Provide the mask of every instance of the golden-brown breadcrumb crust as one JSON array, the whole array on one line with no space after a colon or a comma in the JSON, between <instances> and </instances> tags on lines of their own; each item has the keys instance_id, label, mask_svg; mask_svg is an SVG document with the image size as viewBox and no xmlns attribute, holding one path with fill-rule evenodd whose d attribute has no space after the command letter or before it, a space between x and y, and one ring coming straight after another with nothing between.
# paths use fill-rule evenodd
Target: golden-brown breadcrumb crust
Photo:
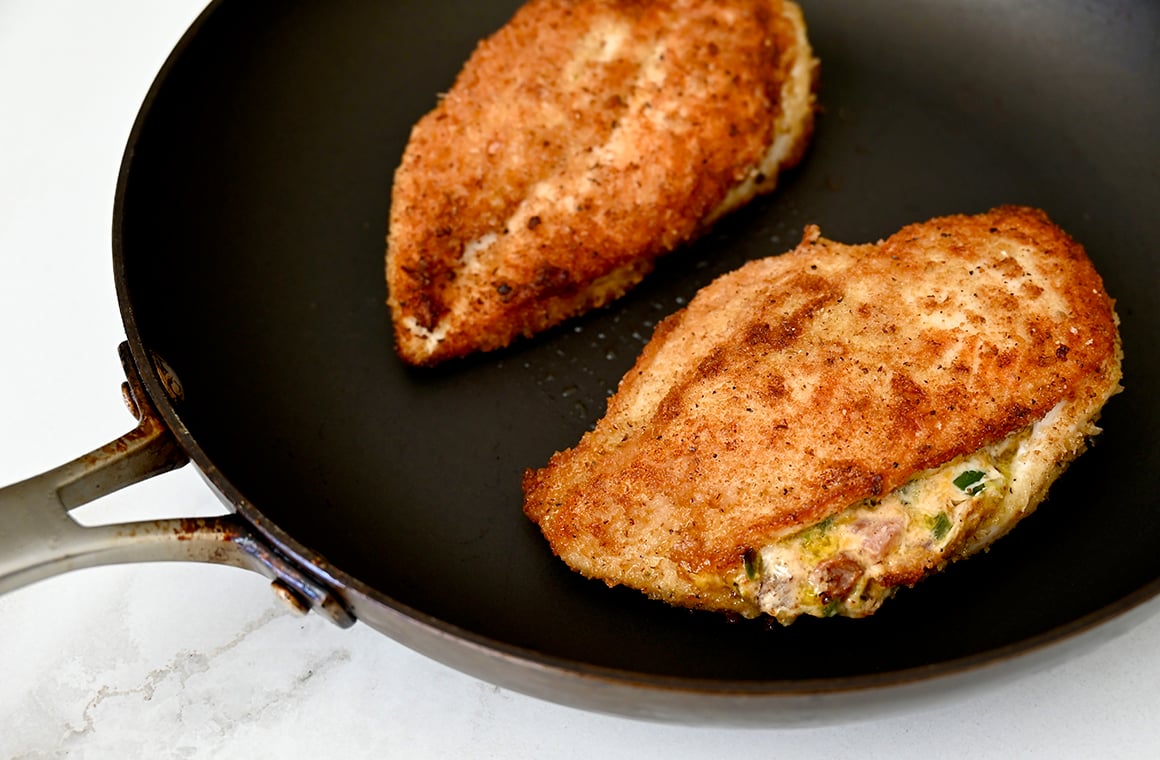
<instances>
[{"instance_id":1,"label":"golden-brown breadcrumb crust","mask_svg":"<svg viewBox=\"0 0 1160 760\"><path fill-rule=\"evenodd\" d=\"M1078 423L1093 418L1120 384L1120 343L1112 302L1083 248L1038 210L1005 206L977 216L948 216L905 227L879 244L851 246L825 240L813 226L795 251L748 264L705 287L686 308L663 321L608 405L607 415L572 449L554 455L546 468L525 473L525 513L539 524L554 551L580 572L612 583L625 583L676 604L754 612L753 600L739 600L728 582L746 553L866 499L886 494L920 472L982 448L1036 421L1063 400ZM912 583L929 569L920 566L890 582Z\"/></svg>"},{"instance_id":2,"label":"golden-brown breadcrumb crust","mask_svg":"<svg viewBox=\"0 0 1160 760\"><path fill-rule=\"evenodd\" d=\"M388 240L387 280L399 354L410 363L429 364L474 351L498 348L621 295L650 271L654 258L699 234L701 223L735 185L753 177L773 139L783 88L797 59L812 59L797 6L781 0L530 0L505 26L479 44L448 93L414 128L394 181ZM796 140L783 166L797 163L812 129L812 92ZM771 190L773 180L766 177L757 190Z\"/></svg>"}]
</instances>

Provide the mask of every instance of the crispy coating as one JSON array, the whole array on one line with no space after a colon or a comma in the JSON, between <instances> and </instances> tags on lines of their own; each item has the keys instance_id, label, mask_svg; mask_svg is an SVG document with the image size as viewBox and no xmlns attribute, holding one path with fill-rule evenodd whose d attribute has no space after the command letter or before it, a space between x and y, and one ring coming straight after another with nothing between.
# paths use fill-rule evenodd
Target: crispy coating
<instances>
[{"instance_id":1,"label":"crispy coating","mask_svg":"<svg viewBox=\"0 0 1160 760\"><path fill-rule=\"evenodd\" d=\"M447 95L415 126L394 180L387 254L389 298L399 355L413 364L431 364L474 351L495 349L616 298L648 274L656 257L693 238L720 215L773 188L779 170L799 161L812 131L816 66L798 6L782 0L529 0L504 27L478 46Z\"/></svg>"},{"instance_id":2,"label":"crispy coating","mask_svg":"<svg viewBox=\"0 0 1160 760\"><path fill-rule=\"evenodd\" d=\"M539 525L554 551L579 572L615 584L626 584L678 605L757 614L756 584L745 585L743 565L760 549L868 499L881 497L926 472L1027 428L1059 405L1052 439L1021 465L1017 514L1032 510L1067 462L1081 451L1103 404L1120 386L1120 344L1112 302L1082 247L1037 210L1005 206L977 216L949 216L905 227L882 243L850 246L826 240L813 225L793 252L749 263L705 287L686 308L663 321L609 403L606 415L574 448L554 455L546 468L525 473L525 513ZM893 569L887 584L912 584L939 563L940 557Z\"/></svg>"}]
</instances>

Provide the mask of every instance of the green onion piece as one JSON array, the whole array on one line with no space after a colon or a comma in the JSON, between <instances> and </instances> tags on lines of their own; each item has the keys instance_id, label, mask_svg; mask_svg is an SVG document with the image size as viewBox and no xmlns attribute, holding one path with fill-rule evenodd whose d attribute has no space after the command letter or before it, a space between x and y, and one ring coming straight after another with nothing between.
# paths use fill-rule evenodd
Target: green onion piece
<instances>
[{"instance_id":1,"label":"green onion piece","mask_svg":"<svg viewBox=\"0 0 1160 760\"><path fill-rule=\"evenodd\" d=\"M805 529L800 533L801 537L807 542L825 536L832 526L834 521L834 517L830 516L815 524Z\"/></svg>"},{"instance_id":2,"label":"green onion piece","mask_svg":"<svg viewBox=\"0 0 1160 760\"><path fill-rule=\"evenodd\" d=\"M762 568L762 564L761 555L755 550L751 548L747 548L743 554L743 561L744 567L747 577L751 580L756 579Z\"/></svg>"},{"instance_id":3,"label":"green onion piece","mask_svg":"<svg viewBox=\"0 0 1160 760\"><path fill-rule=\"evenodd\" d=\"M953 481L954 485L969 495L975 495L984 489L985 483L981 482L984 477L984 472L972 470L967 470L958 475Z\"/></svg>"},{"instance_id":4,"label":"green onion piece","mask_svg":"<svg viewBox=\"0 0 1160 760\"><path fill-rule=\"evenodd\" d=\"M935 517L931 519L931 530L935 540L940 541L948 534L952 526L951 520L946 513L941 512Z\"/></svg>"}]
</instances>

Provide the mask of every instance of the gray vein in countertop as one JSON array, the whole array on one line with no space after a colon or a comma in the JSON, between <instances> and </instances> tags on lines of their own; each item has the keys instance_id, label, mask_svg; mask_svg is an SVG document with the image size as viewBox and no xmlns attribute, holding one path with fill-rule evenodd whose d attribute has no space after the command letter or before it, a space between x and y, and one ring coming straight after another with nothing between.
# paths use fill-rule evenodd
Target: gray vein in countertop
<instances>
[{"instance_id":1,"label":"gray vein in countertop","mask_svg":"<svg viewBox=\"0 0 1160 760\"><path fill-rule=\"evenodd\" d=\"M303 684L350 660L350 653L344 649L306 653L291 680L283 685L256 687L244 709L236 711L237 703L233 702L233 711L225 704L216 704L218 691L207 692L205 686L193 679L219 668L228 673L231 664L226 659L231 653L242 662L253 655L238 651L246 641L275 621L287 619L287 615L279 608L271 608L240 629L228 640L214 647L198 651L184 649L174 654L166 664L150 671L136 684L127 686L101 686L83 707L80 726L67 726L55 754L28 755L24 759L72 756L71 750L82 749L105 723L118 723L157 697L165 706L159 709L164 713L168 712L174 725L182 725L210 741L221 741L239 727L257 723L271 709L288 703ZM180 748L170 748L180 756Z\"/></svg>"},{"instance_id":2,"label":"gray vein in countertop","mask_svg":"<svg viewBox=\"0 0 1160 760\"><path fill-rule=\"evenodd\" d=\"M82 713L83 723L79 729L70 729L61 744L67 744L91 732L94 728L94 714L105 702L111 699L140 695L143 701L151 701L159 685L171 679L176 679L179 685L184 687L190 677L208 670L210 660L236 648L251 635L280 616L279 611L271 608L236 633L233 638L218 646L205 652L195 652L183 650L175 654L169 663L148 673L141 684L127 688L114 688L103 685L86 705Z\"/></svg>"}]
</instances>

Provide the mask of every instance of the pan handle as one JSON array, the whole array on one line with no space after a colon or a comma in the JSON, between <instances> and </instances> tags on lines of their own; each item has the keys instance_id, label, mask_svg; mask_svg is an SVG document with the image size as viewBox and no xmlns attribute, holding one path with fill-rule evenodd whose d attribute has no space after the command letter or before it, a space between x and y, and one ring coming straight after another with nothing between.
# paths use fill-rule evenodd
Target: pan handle
<instances>
[{"instance_id":1,"label":"pan handle","mask_svg":"<svg viewBox=\"0 0 1160 760\"><path fill-rule=\"evenodd\" d=\"M121 344L121 356L129 381L123 385L124 399L139 421L133 430L102 447L47 472L0 489L0 594L54 575L86 567L131 562L184 560L216 563L253 570L269 577L278 595L301 613L312 609L344 629L354 624L354 617L337 596L279 554L250 524L236 514L210 518L173 519L85 527L73 520L68 511L111 492L185 465L188 459L144 392L126 344Z\"/></svg>"}]
</instances>

